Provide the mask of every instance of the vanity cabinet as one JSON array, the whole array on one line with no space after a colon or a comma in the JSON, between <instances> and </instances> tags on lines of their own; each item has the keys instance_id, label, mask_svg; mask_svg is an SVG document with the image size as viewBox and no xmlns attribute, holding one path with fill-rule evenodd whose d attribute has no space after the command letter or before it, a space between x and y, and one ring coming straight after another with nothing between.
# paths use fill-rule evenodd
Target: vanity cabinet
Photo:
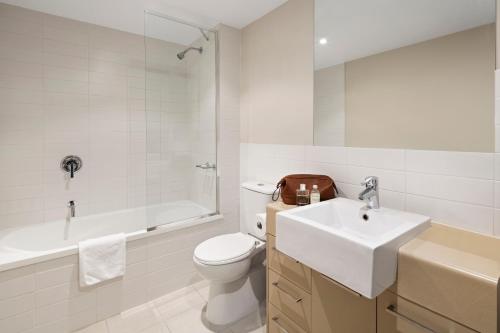
<instances>
[{"instance_id":1,"label":"vanity cabinet","mask_svg":"<svg viewBox=\"0 0 500 333\"><path fill-rule=\"evenodd\" d=\"M377 332L390 333L419 333L417 332L428 333L436 332L443 333L468 333L477 332L436 313L429 310L419 305L405 299L395 294L390 291L386 291L377 298Z\"/></svg>"},{"instance_id":2,"label":"vanity cabinet","mask_svg":"<svg viewBox=\"0 0 500 333\"><path fill-rule=\"evenodd\" d=\"M267 238L268 254L268 264L271 269L281 275L286 276L286 278L307 292L311 292L311 269L298 261L278 251L275 246L277 238L269 234Z\"/></svg>"},{"instance_id":3,"label":"vanity cabinet","mask_svg":"<svg viewBox=\"0 0 500 333\"><path fill-rule=\"evenodd\" d=\"M315 333L376 333L376 299L370 300L339 284L328 277L318 272L312 271L312 332Z\"/></svg>"},{"instance_id":4,"label":"vanity cabinet","mask_svg":"<svg viewBox=\"0 0 500 333\"><path fill-rule=\"evenodd\" d=\"M500 332L497 325L500 299L500 292L498 287L500 260L498 253L500 239L473 234L443 226L433 226L413 240L400 248L398 256L398 281L375 299L368 299L278 250L276 246L275 215L277 211L293 208L282 203L275 203L268 206L267 214L267 285L268 333L470 333L474 332L491 333ZM464 269L457 270L462 265Z\"/></svg>"}]
</instances>

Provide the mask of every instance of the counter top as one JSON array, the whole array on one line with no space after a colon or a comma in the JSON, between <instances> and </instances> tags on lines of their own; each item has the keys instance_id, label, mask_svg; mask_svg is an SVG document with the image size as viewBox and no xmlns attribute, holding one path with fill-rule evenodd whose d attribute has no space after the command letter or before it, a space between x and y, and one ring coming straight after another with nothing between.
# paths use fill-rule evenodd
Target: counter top
<instances>
[{"instance_id":1,"label":"counter top","mask_svg":"<svg viewBox=\"0 0 500 333\"><path fill-rule=\"evenodd\" d=\"M469 274L474 276L479 279L483 279L485 283L497 284L500 276L500 239L482 235L438 224L434 224L430 228L417 237L400 248L399 253L402 257L410 256L444 266L449 270L453 270L460 274Z\"/></svg>"},{"instance_id":2,"label":"counter top","mask_svg":"<svg viewBox=\"0 0 500 333\"><path fill-rule=\"evenodd\" d=\"M499 293L498 286L500 275L500 239L458 229L434 223L430 228L400 248L398 262L398 276L395 288L398 295L423 305L431 310L442 314L475 330L482 332L497 332L498 322L498 309Z\"/></svg>"}]
</instances>

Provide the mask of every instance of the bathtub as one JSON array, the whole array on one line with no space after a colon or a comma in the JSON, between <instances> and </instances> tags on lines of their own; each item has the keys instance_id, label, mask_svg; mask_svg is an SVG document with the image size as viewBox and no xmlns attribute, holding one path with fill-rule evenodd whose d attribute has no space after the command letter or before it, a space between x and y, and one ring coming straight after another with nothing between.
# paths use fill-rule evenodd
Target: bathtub
<instances>
[{"instance_id":1,"label":"bathtub","mask_svg":"<svg viewBox=\"0 0 500 333\"><path fill-rule=\"evenodd\" d=\"M0 231L0 272L30 264L78 253L78 242L85 239L94 238L116 233L126 233L128 242L153 235L184 228L220 219L221 215L214 214L207 208L188 200L123 210L75 218L69 222L61 220L15 228L11 228Z\"/></svg>"}]
</instances>

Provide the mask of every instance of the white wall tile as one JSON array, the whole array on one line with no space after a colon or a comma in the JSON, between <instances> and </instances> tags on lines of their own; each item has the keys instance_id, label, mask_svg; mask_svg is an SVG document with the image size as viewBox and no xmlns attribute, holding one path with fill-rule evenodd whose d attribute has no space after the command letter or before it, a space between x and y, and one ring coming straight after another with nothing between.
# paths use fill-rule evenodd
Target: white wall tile
<instances>
[{"instance_id":1,"label":"white wall tile","mask_svg":"<svg viewBox=\"0 0 500 333\"><path fill-rule=\"evenodd\" d=\"M407 193L412 194L437 198L453 201L488 206L493 206L494 188L492 181L468 178L411 173L407 172Z\"/></svg>"},{"instance_id":2,"label":"white wall tile","mask_svg":"<svg viewBox=\"0 0 500 333\"><path fill-rule=\"evenodd\" d=\"M380 205L381 205L388 208L400 210L407 210L406 207L406 200L405 193L393 191L385 190L380 190Z\"/></svg>"},{"instance_id":3,"label":"white wall tile","mask_svg":"<svg viewBox=\"0 0 500 333\"><path fill-rule=\"evenodd\" d=\"M493 220L494 211L492 207L478 206L465 204L444 200L412 195L408 194L406 200L407 210L413 212L431 216L436 222L446 224L464 229L491 235L493 232Z\"/></svg>"},{"instance_id":4,"label":"white wall tile","mask_svg":"<svg viewBox=\"0 0 500 333\"><path fill-rule=\"evenodd\" d=\"M77 271L77 267L73 265L63 266L53 269L41 272L36 273L36 287L39 289L46 288L61 284L73 279L74 279L78 276Z\"/></svg>"},{"instance_id":5,"label":"white wall tile","mask_svg":"<svg viewBox=\"0 0 500 333\"><path fill-rule=\"evenodd\" d=\"M500 207L500 186L493 179L500 180L500 158L498 154L433 151L428 151L335 147L321 147L305 146L304 170L298 162L290 171L294 171L329 175L335 180L342 196L355 199L363 188L358 183L367 175L377 175L380 179L382 205L387 207L406 210L429 215L436 221L487 234L493 234L493 207ZM241 164L241 177L267 177L272 180L283 176L285 173L275 157L276 145L254 144L242 144Z\"/></svg>"},{"instance_id":6,"label":"white wall tile","mask_svg":"<svg viewBox=\"0 0 500 333\"><path fill-rule=\"evenodd\" d=\"M34 275L30 273L26 275L17 277L4 281L0 283L0 300L4 300L10 298L20 295L33 292L35 289L35 280ZM12 270L8 273L13 272Z\"/></svg>"},{"instance_id":7,"label":"white wall tile","mask_svg":"<svg viewBox=\"0 0 500 333\"><path fill-rule=\"evenodd\" d=\"M0 320L0 332L19 333L27 330L33 327L34 323L34 312L30 311L15 316Z\"/></svg>"},{"instance_id":8,"label":"white wall tile","mask_svg":"<svg viewBox=\"0 0 500 333\"><path fill-rule=\"evenodd\" d=\"M35 308L34 294L23 294L25 295L18 296L0 301L0 320L26 312Z\"/></svg>"},{"instance_id":9,"label":"white wall tile","mask_svg":"<svg viewBox=\"0 0 500 333\"><path fill-rule=\"evenodd\" d=\"M305 157L306 161L311 162L316 162L336 164L347 164L347 156L348 148L344 147L337 147L315 146L305 146Z\"/></svg>"},{"instance_id":10,"label":"white wall tile","mask_svg":"<svg viewBox=\"0 0 500 333\"><path fill-rule=\"evenodd\" d=\"M500 183L499 181L495 181L494 184L494 204L495 208L500 208Z\"/></svg>"},{"instance_id":11,"label":"white wall tile","mask_svg":"<svg viewBox=\"0 0 500 333\"><path fill-rule=\"evenodd\" d=\"M70 283L64 283L59 285L47 288L39 289L35 293L35 298L36 306L39 307L48 305L62 301L70 297Z\"/></svg>"},{"instance_id":12,"label":"white wall tile","mask_svg":"<svg viewBox=\"0 0 500 333\"><path fill-rule=\"evenodd\" d=\"M493 154L489 153L450 152L442 151L430 151L406 150L406 169L411 172L443 175L487 179L494 179L494 171Z\"/></svg>"},{"instance_id":13,"label":"white wall tile","mask_svg":"<svg viewBox=\"0 0 500 333\"><path fill-rule=\"evenodd\" d=\"M347 155L349 165L395 170L405 170L405 151L398 149L381 149L359 148L353 148L349 147Z\"/></svg>"},{"instance_id":14,"label":"white wall tile","mask_svg":"<svg viewBox=\"0 0 500 333\"><path fill-rule=\"evenodd\" d=\"M404 172L369 168L353 166L348 166L345 179L341 178L340 177L340 181L352 184L360 184L366 177L371 176L377 176L379 179L379 184L380 188L393 191L404 192L405 190L405 176Z\"/></svg>"},{"instance_id":15,"label":"white wall tile","mask_svg":"<svg viewBox=\"0 0 500 333\"><path fill-rule=\"evenodd\" d=\"M495 208L494 217L494 235L498 237L500 237L500 210L496 209Z\"/></svg>"}]
</instances>

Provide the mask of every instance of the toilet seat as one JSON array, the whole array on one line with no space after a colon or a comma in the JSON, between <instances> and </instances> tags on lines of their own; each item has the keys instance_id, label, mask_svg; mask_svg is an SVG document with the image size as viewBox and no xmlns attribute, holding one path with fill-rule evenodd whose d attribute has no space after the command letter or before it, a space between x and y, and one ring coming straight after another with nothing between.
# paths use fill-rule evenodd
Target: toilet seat
<instances>
[{"instance_id":1,"label":"toilet seat","mask_svg":"<svg viewBox=\"0 0 500 333\"><path fill-rule=\"evenodd\" d=\"M199 244L194 251L194 258L199 262L206 265L221 265L228 264L240 261L248 257L255 249L258 243L256 239L249 235L241 233L234 233L232 234L225 234L211 238Z\"/></svg>"}]
</instances>

